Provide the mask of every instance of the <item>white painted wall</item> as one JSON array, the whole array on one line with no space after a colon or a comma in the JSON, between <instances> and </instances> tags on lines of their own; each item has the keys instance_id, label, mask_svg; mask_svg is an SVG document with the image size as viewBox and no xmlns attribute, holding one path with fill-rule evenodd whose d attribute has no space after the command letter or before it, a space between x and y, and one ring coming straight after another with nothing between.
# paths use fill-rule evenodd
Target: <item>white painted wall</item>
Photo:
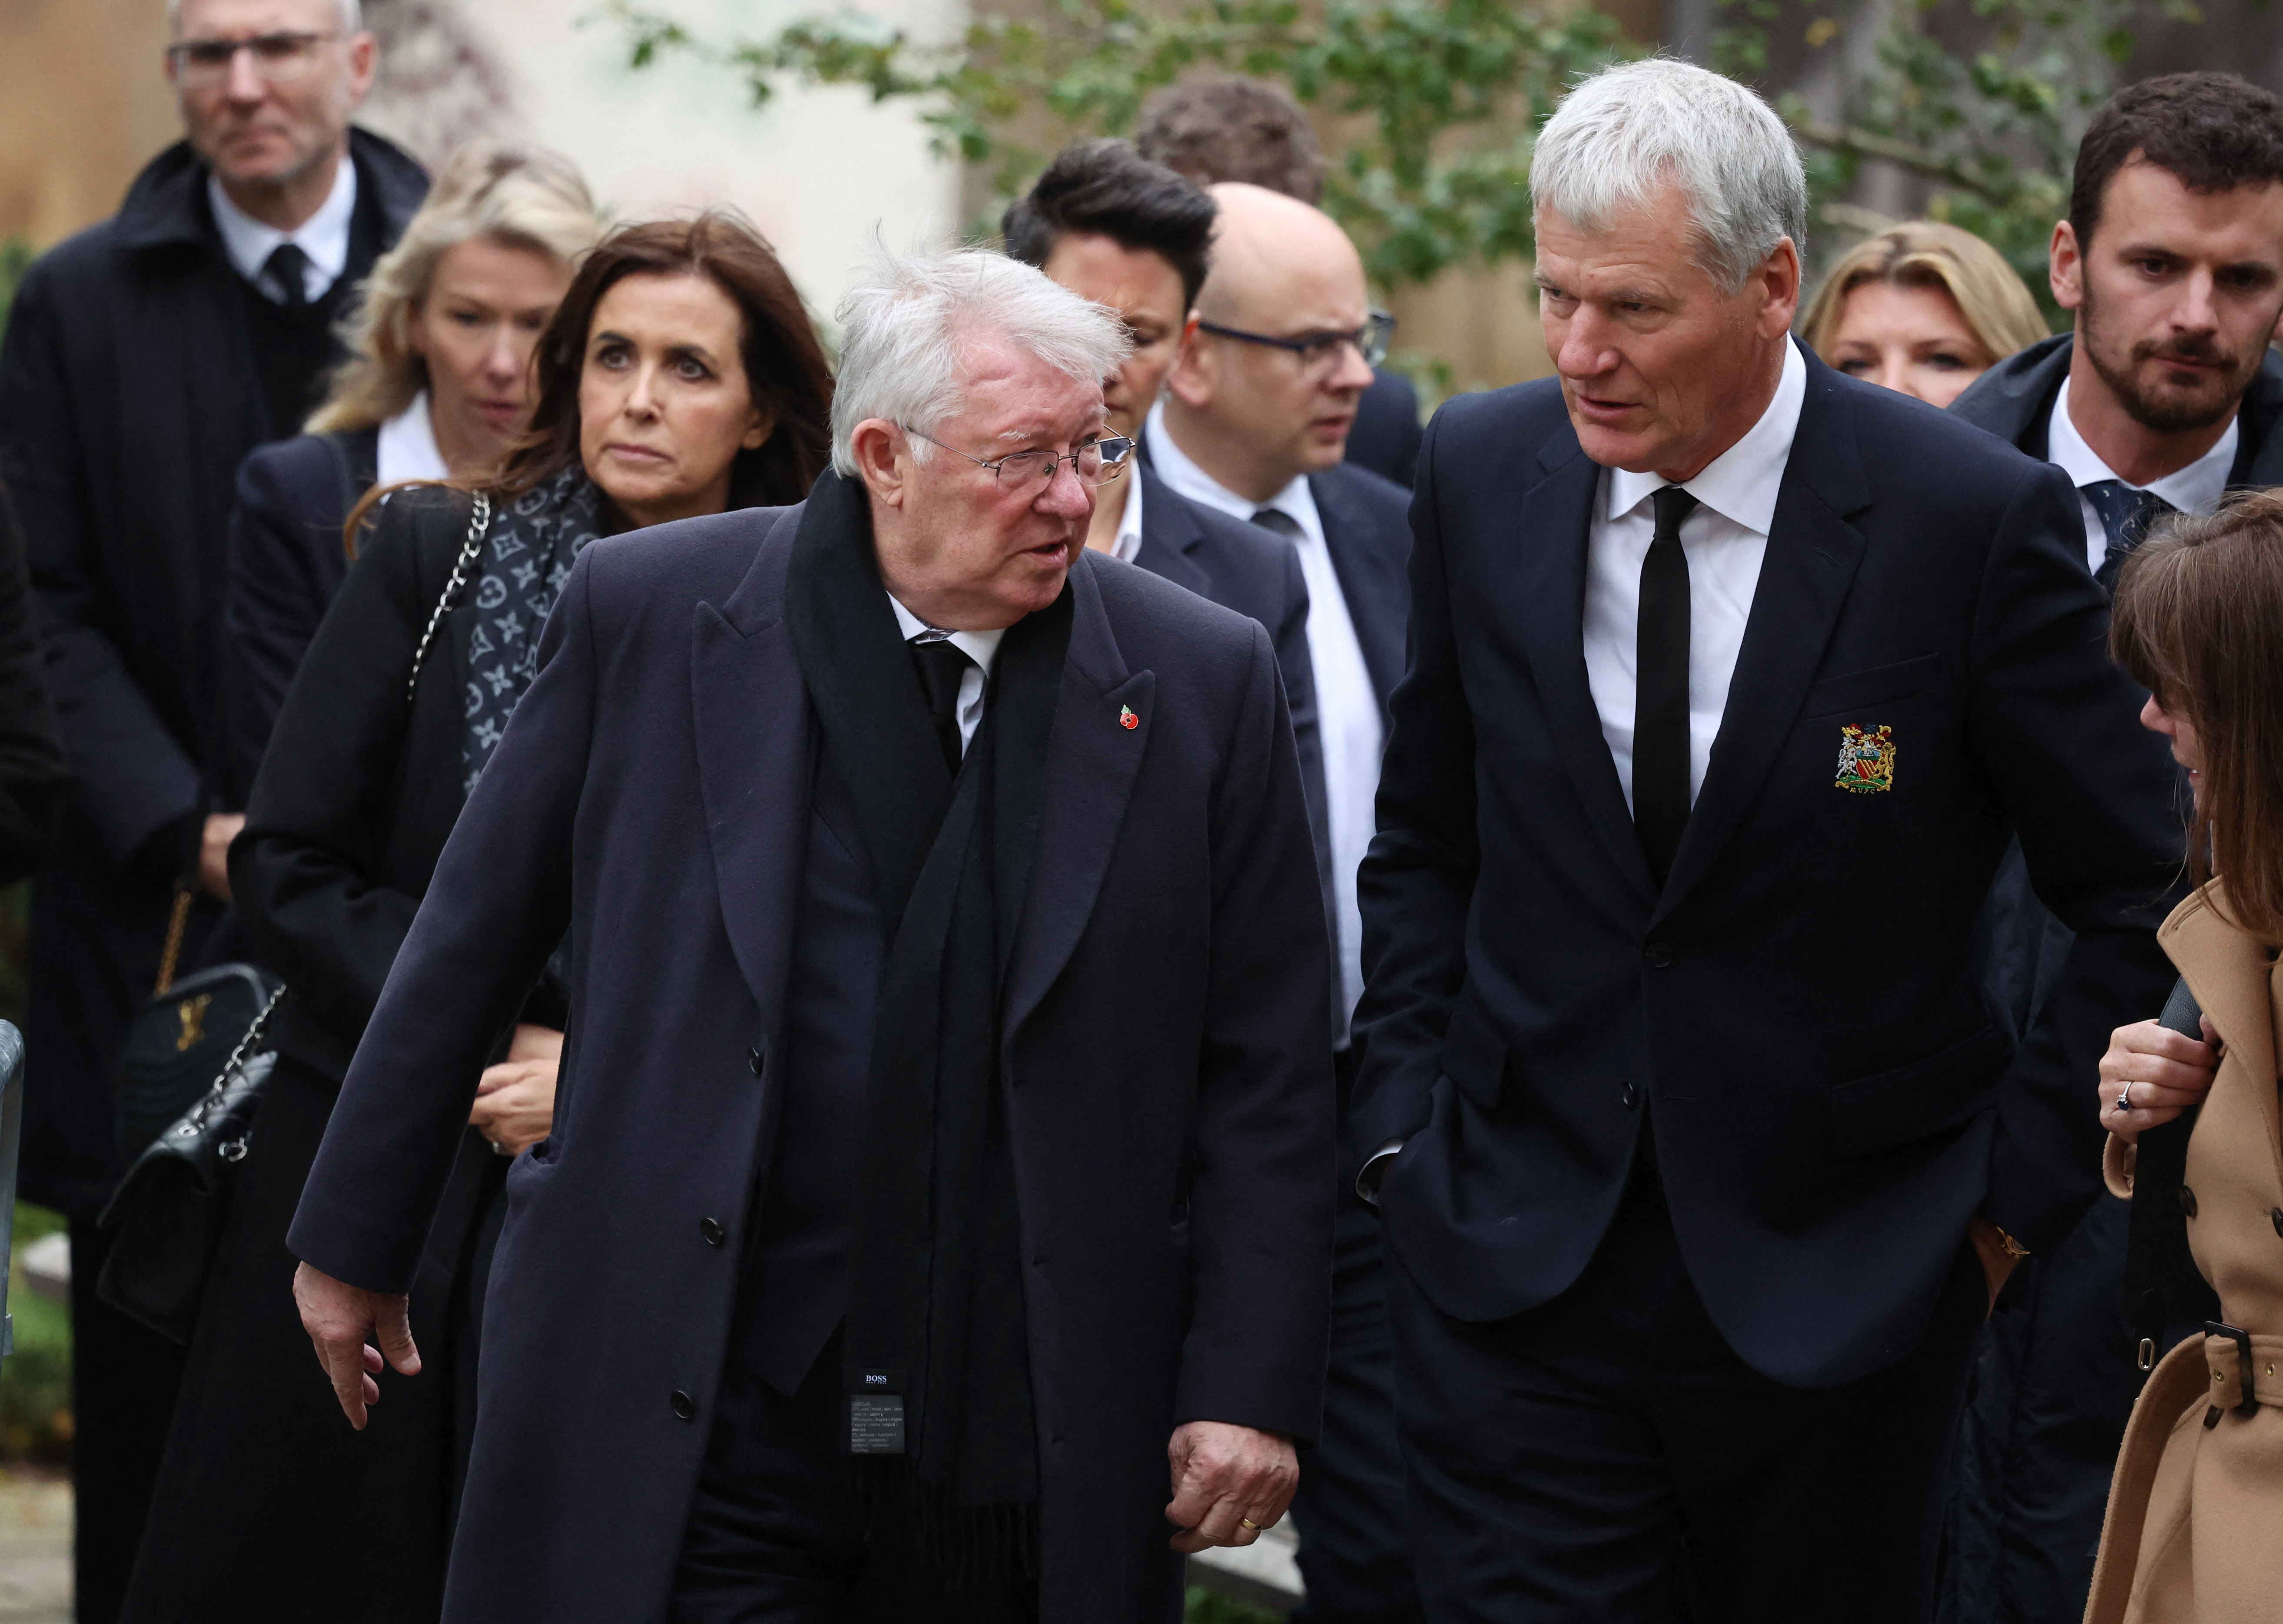
<instances>
[{"instance_id":1,"label":"white painted wall","mask_svg":"<svg viewBox=\"0 0 2283 1624\"><path fill-rule=\"evenodd\" d=\"M596 11L595 0L456 0L456 17L509 81L510 110L498 130L559 150L579 163L607 214L634 219L723 202L742 209L774 244L815 314L827 319L874 229L896 247L957 232L958 167L929 156L925 130L909 103L877 106L859 89L783 88L764 108L755 110L734 74L680 58L634 71L621 34L607 23L580 24ZM649 0L705 38L754 37L804 17L829 13L836 0ZM942 38L965 23L964 0L864 0L863 10L931 37ZM393 121L385 95L375 101L369 121L386 134Z\"/></svg>"}]
</instances>

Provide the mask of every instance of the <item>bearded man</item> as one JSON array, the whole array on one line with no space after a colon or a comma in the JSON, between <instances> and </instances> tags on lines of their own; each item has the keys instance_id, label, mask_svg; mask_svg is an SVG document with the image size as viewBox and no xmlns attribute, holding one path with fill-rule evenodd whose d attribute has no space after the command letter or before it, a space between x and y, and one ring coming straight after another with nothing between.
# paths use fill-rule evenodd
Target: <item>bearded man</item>
<instances>
[{"instance_id":1,"label":"bearded man","mask_svg":"<svg viewBox=\"0 0 2283 1624\"><path fill-rule=\"evenodd\" d=\"M1950 409L2067 472L2079 494L2088 566L2105 587L2154 518L2171 511L2209 514L2228 491L2283 484L2283 364L2268 346L2283 309L2283 103L2233 74L2193 72L2150 79L2123 89L2094 119L2077 152L2069 217L2053 226L2050 275L2055 301L2075 314L2074 330L2024 350L1979 378ZM1970 1403L1952 1529L1967 1531L1944 1565L1945 1582L1975 1618L2007 1624L2082 1612L2117 1447L2141 1379L2140 1339L2161 1349L2217 1311L2178 1239L2176 1268L2127 1286L2127 1206L2098 1201L2061 1247L2024 1262L1993 1316ZM2007 856L1990 903L1991 1001L2022 1031L2030 1026L2073 936L2035 897L2018 848ZM2143 1231L2167 1202L2136 1202Z\"/></svg>"}]
</instances>

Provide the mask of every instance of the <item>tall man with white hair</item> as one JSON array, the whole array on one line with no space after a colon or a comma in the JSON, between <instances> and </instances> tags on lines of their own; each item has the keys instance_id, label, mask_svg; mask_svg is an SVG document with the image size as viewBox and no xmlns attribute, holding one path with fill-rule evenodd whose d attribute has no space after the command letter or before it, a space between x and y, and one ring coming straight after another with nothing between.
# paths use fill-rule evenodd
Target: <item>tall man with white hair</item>
<instances>
[{"instance_id":1,"label":"tall man with white hair","mask_svg":"<svg viewBox=\"0 0 2283 1624\"><path fill-rule=\"evenodd\" d=\"M589 548L549 620L539 672L455 832L347 1077L291 1233L303 1317L352 1422L362 1425L383 1361L415 1372L404 1297L490 1045L567 929L573 1006L551 1137L518 1162L489 1291L479 1426L448 1581L448 1621L1170 1624L1181 1609L1181 1552L1251 1542L1283 1513L1322 1400L1333 1162L1325 931L1296 755L1268 635L1254 622L1085 548L1095 494L1132 460L1131 442L1106 436L1102 381L1122 364L1125 338L1107 314L1011 259L965 253L884 262L844 301L834 465L803 505L674 524Z\"/></svg>"},{"instance_id":2,"label":"tall man with white hair","mask_svg":"<svg viewBox=\"0 0 2283 1624\"><path fill-rule=\"evenodd\" d=\"M1368 983L1357 1026L1367 1048L1354 1128L1390 1237L1398 1401L1418 1569L1430 1620L1665 1620L1683 1594L1699 1623L1928 1619L1942 1489L1975 1331L2015 1256L2055 1243L2098 1191L2099 1134L2080 1099L2112 1025L2146 1014L2170 980L2152 936L2172 894L2178 848L2169 763L2136 734L2065 476L1940 412L1830 372L1792 339L1806 188L1782 122L1750 91L1691 65L1656 59L1611 69L1575 89L1543 131L1532 162L1541 314L1559 378L1451 402L1429 428L1414 509L1412 644L1362 883ZM2037 1024L2017 1052L1984 1008L1975 926L2001 853L2017 833L2039 894L2079 934Z\"/></svg>"},{"instance_id":3,"label":"tall man with white hair","mask_svg":"<svg viewBox=\"0 0 2283 1624\"><path fill-rule=\"evenodd\" d=\"M14 303L0 361L0 478L16 495L47 641L47 670L75 784L54 850L34 892L23 1191L72 1219L78 1618L109 1620L124 1591L173 1404L180 1351L96 1298L107 1246L93 1224L124 1165L108 1084L131 1012L152 991L179 908L178 966L194 968L228 894L224 854L241 819L215 812L203 788L217 719L226 536L238 463L255 445L296 434L340 352L333 329L354 289L419 206L427 179L409 156L349 122L372 83L376 51L355 0L168 0L171 37L163 66L187 135L143 169L115 216L57 246L32 267Z\"/></svg>"}]
</instances>

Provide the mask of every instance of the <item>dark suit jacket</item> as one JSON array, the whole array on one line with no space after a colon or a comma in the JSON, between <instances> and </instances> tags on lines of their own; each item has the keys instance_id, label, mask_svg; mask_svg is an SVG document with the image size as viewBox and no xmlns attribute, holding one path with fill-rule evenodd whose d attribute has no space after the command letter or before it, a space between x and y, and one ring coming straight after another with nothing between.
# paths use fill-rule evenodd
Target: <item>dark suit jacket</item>
<instances>
[{"instance_id":1,"label":"dark suit jacket","mask_svg":"<svg viewBox=\"0 0 2283 1624\"><path fill-rule=\"evenodd\" d=\"M58 811L69 787L69 773L43 675L41 642L27 578L24 540L5 486L0 485L0 883L12 882L33 872L46 851Z\"/></svg>"},{"instance_id":2,"label":"dark suit jacket","mask_svg":"<svg viewBox=\"0 0 2283 1624\"><path fill-rule=\"evenodd\" d=\"M2035 1249L2056 1243L2097 1193L2100 1132L2088 1090L2110 1028L2156 1006L2170 980L2152 935L2177 891L2178 839L2166 750L2135 725L2127 680L2105 657L2106 608L2084 564L2066 478L1930 407L1838 376L1809 356L1809 385L1718 740L1667 886L1655 890L1589 691L1580 633L1588 518L1603 471L1583 454L1552 381L1453 400L1430 426L1414 508L1413 665L1399 692L1373 855L1362 872L1368 987L1359 1024L1368 1044L1355 1111L1360 1148L1406 1137L1380 1189L1391 1244L1438 1305L1462 1320L1497 1320L1545 1302L1578 1278L1614 1213L1647 1121L1667 1201L1692 1278L1715 1323L1743 1359L1778 1380L1814 1388L1861 1378L1914 1348L1977 1209ZM2016 1053L1984 1005L1974 928L1999 856L2017 831L2041 896L2080 934L2038 1027ZM1891 789L1856 794L1836 782L1843 727L1892 729Z\"/></svg>"},{"instance_id":3,"label":"dark suit jacket","mask_svg":"<svg viewBox=\"0 0 2283 1624\"><path fill-rule=\"evenodd\" d=\"M1360 398L1356 418L1351 428L1344 454L1347 463L1370 470L1408 489L1413 485L1415 467L1423 436L1415 387L1402 373L1382 368Z\"/></svg>"},{"instance_id":4,"label":"dark suit jacket","mask_svg":"<svg viewBox=\"0 0 2283 1624\"><path fill-rule=\"evenodd\" d=\"M222 610L225 641L221 713L214 751L214 794L220 810L243 810L288 688L332 599L349 572L343 535L347 517L377 478L378 429L304 436L257 448L240 467L229 538L227 585Z\"/></svg>"},{"instance_id":5,"label":"dark suit jacket","mask_svg":"<svg viewBox=\"0 0 2283 1624\"><path fill-rule=\"evenodd\" d=\"M448 1620L617 1621L656 1616L674 1569L725 1355L750 1201L767 1194L786 971L810 811L810 711L780 605L799 509L729 514L596 542L583 554L544 633L543 665L455 830L348 1076L291 1236L295 1253L346 1281L399 1292L409 1282L486 1053L567 924L573 1009L550 1138L515 1162L488 1299L477 1442L454 1548ZM1308 1437L1317 1426L1325 1355L1333 1159L1323 938L1297 766L1266 632L1148 575L1086 553L1071 572L1076 614L1048 762L1040 844L1007 982L1002 1030L1043 1474L1042 1621L1168 1621L1179 1614L1181 1563L1165 1548L1165 1439L1180 1420L1206 1417ZM709 1245L700 1219L718 1218L731 1241Z\"/></svg>"},{"instance_id":6,"label":"dark suit jacket","mask_svg":"<svg viewBox=\"0 0 2283 1624\"><path fill-rule=\"evenodd\" d=\"M18 501L46 642L47 678L74 778L69 804L35 913L27 1107L22 1153L26 1195L92 1217L121 1171L105 1081L133 1006L150 991L168 922L172 882L194 864L219 696L226 533L239 464L253 446L294 430L269 423L239 278L223 252L206 198L207 166L180 143L143 169L115 216L55 246L33 265L14 299L0 357L0 473ZM349 142L359 180L358 239L392 245L426 192L426 177L409 155L360 129ZM191 957L218 908L204 902L193 914Z\"/></svg>"}]
</instances>

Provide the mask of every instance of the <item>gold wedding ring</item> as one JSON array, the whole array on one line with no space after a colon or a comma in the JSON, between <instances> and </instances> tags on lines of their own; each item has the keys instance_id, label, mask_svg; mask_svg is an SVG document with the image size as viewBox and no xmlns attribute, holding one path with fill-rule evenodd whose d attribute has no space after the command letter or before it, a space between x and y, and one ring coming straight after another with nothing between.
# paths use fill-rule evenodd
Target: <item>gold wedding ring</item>
<instances>
[{"instance_id":1,"label":"gold wedding ring","mask_svg":"<svg viewBox=\"0 0 2283 1624\"><path fill-rule=\"evenodd\" d=\"M1240 1518L1240 1527L1248 1530L1257 1533L1263 1531L1261 1526L1248 1518Z\"/></svg>"}]
</instances>

